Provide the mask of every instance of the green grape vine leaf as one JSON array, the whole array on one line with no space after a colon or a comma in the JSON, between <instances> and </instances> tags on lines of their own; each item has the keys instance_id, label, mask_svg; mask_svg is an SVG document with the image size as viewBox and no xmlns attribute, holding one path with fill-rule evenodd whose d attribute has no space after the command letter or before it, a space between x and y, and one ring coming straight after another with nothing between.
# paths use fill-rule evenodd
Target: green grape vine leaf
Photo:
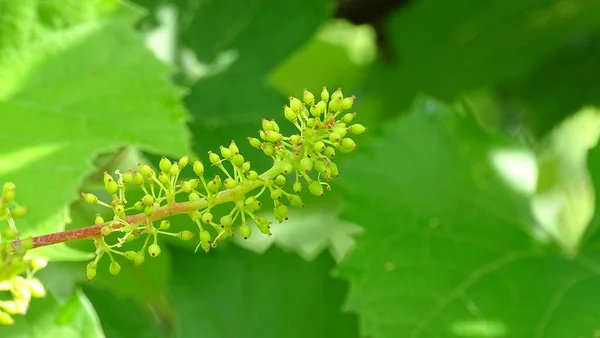
<instances>
[{"instance_id":1,"label":"green grape vine leaf","mask_svg":"<svg viewBox=\"0 0 600 338\"><path fill-rule=\"evenodd\" d=\"M357 239L357 246L341 267L341 275L351 282L347 308L359 313L363 334L378 337L556 337L592 335L600 316L594 290L600 286L600 247L597 239L587 242L574 257L567 257L545 237L540 236L530 210L531 186L524 190L523 183L511 186L495 162L510 153L527 152L520 144L483 131L471 116L466 116L437 101L425 98L418 101L406 116L387 125L382 132L380 140L344 165L344 181L350 192L345 217L365 228L365 233ZM524 170L519 176L528 175Z\"/></svg>"},{"instance_id":2,"label":"green grape vine leaf","mask_svg":"<svg viewBox=\"0 0 600 338\"><path fill-rule=\"evenodd\" d=\"M2 122L0 157L0 175L3 181L12 181L18 186L17 200L30 209L27 219L20 228L24 235L36 235L60 231L68 220L68 205L78 198L77 189L83 178L93 170L92 160L100 153L113 151L122 146L134 146L149 151L182 156L188 149L189 133L186 128L187 113L179 102L180 91L168 84L166 76L169 70L151 55L133 28L141 13L135 8L115 2L93 1L76 4L66 1L25 2L17 1L3 1L1 7L0 30L9 32L0 42L0 118Z\"/></svg>"}]
</instances>

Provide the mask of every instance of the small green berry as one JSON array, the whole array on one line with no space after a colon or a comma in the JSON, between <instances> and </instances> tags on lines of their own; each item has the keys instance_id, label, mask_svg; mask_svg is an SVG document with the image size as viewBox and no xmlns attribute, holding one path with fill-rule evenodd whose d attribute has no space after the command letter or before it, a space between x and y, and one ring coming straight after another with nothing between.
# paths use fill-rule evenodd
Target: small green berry
<instances>
[{"instance_id":1,"label":"small green berry","mask_svg":"<svg viewBox=\"0 0 600 338\"><path fill-rule=\"evenodd\" d=\"M297 113L299 111L303 108L303 106L302 102L298 99L290 96L289 98L290 104L291 105L289 105L292 110L292 111Z\"/></svg>"},{"instance_id":2,"label":"small green berry","mask_svg":"<svg viewBox=\"0 0 600 338\"><path fill-rule=\"evenodd\" d=\"M280 186L281 186L285 185L286 181L286 180L285 176L281 175L279 175L275 177L275 183Z\"/></svg>"},{"instance_id":3,"label":"small green berry","mask_svg":"<svg viewBox=\"0 0 600 338\"><path fill-rule=\"evenodd\" d=\"M251 236L252 232L251 228L246 224L242 224L239 229L241 234L244 239L248 239Z\"/></svg>"},{"instance_id":4,"label":"small green berry","mask_svg":"<svg viewBox=\"0 0 600 338\"><path fill-rule=\"evenodd\" d=\"M303 92L303 99L304 103L308 105L312 105L315 99L313 93L312 93L306 89L304 89Z\"/></svg>"},{"instance_id":5,"label":"small green berry","mask_svg":"<svg viewBox=\"0 0 600 338\"><path fill-rule=\"evenodd\" d=\"M302 185L300 181L295 181L292 188L295 193L298 194L302 191Z\"/></svg>"},{"instance_id":6,"label":"small green berry","mask_svg":"<svg viewBox=\"0 0 600 338\"><path fill-rule=\"evenodd\" d=\"M338 99L332 99L329 103L329 110L334 112L336 113L342 111L342 99L336 98Z\"/></svg>"},{"instance_id":7,"label":"small green berry","mask_svg":"<svg viewBox=\"0 0 600 338\"><path fill-rule=\"evenodd\" d=\"M144 181L142 174L136 171L133 176L133 181L135 184L140 186L143 185Z\"/></svg>"},{"instance_id":8,"label":"small green berry","mask_svg":"<svg viewBox=\"0 0 600 338\"><path fill-rule=\"evenodd\" d=\"M352 108L355 98L355 96L350 96L352 97L347 97L342 100L342 109L344 110L348 110Z\"/></svg>"},{"instance_id":9,"label":"small green berry","mask_svg":"<svg viewBox=\"0 0 600 338\"><path fill-rule=\"evenodd\" d=\"M192 189L192 185L190 181L185 181L181 182L181 188L182 192L187 193L191 192L193 188Z\"/></svg>"},{"instance_id":10,"label":"small green berry","mask_svg":"<svg viewBox=\"0 0 600 338\"><path fill-rule=\"evenodd\" d=\"M250 143L252 147L259 149L260 148L262 143L259 139L250 137L248 137L249 143Z\"/></svg>"},{"instance_id":11,"label":"small green berry","mask_svg":"<svg viewBox=\"0 0 600 338\"><path fill-rule=\"evenodd\" d=\"M194 160L193 169L197 176L201 177L204 173L204 166L200 160L196 159Z\"/></svg>"},{"instance_id":12,"label":"small green berry","mask_svg":"<svg viewBox=\"0 0 600 338\"><path fill-rule=\"evenodd\" d=\"M331 176L336 177L340 176L339 175L338 167L334 162L330 162L328 166L329 167L329 171L331 175Z\"/></svg>"},{"instance_id":13,"label":"small green berry","mask_svg":"<svg viewBox=\"0 0 600 338\"><path fill-rule=\"evenodd\" d=\"M175 177L179 175L181 169L177 162L175 162L171 167L169 173L170 176Z\"/></svg>"},{"instance_id":14,"label":"small green berry","mask_svg":"<svg viewBox=\"0 0 600 338\"><path fill-rule=\"evenodd\" d=\"M166 230L170 228L170 221L168 220L162 220L159 226L160 229L162 230Z\"/></svg>"},{"instance_id":15,"label":"small green berry","mask_svg":"<svg viewBox=\"0 0 600 338\"><path fill-rule=\"evenodd\" d=\"M208 224L212 222L213 218L213 214L207 211L202 216L202 220L203 222Z\"/></svg>"},{"instance_id":16,"label":"small green berry","mask_svg":"<svg viewBox=\"0 0 600 338\"><path fill-rule=\"evenodd\" d=\"M169 174L166 173L161 171L158 176L159 181L163 184L166 185L168 185L170 182L170 178Z\"/></svg>"},{"instance_id":17,"label":"small green berry","mask_svg":"<svg viewBox=\"0 0 600 338\"><path fill-rule=\"evenodd\" d=\"M82 196L87 203L94 204L98 202L98 198L96 195L89 193L81 193ZM6 203L6 200L5 201Z\"/></svg>"},{"instance_id":18,"label":"small green berry","mask_svg":"<svg viewBox=\"0 0 600 338\"><path fill-rule=\"evenodd\" d=\"M239 153L240 150L239 149L237 146L237 145L234 140L232 140L229 146L229 148L233 153L234 154Z\"/></svg>"},{"instance_id":19,"label":"small green berry","mask_svg":"<svg viewBox=\"0 0 600 338\"><path fill-rule=\"evenodd\" d=\"M314 163L312 159L310 158L304 157L300 162L301 169L308 173L309 172L313 169Z\"/></svg>"},{"instance_id":20,"label":"small green berry","mask_svg":"<svg viewBox=\"0 0 600 338\"><path fill-rule=\"evenodd\" d=\"M343 94L341 88L338 88L337 90L332 93L331 98L332 100L341 99L339 100L343 99Z\"/></svg>"},{"instance_id":21,"label":"small green berry","mask_svg":"<svg viewBox=\"0 0 600 338\"><path fill-rule=\"evenodd\" d=\"M272 122L268 120L263 118L261 122L262 122L262 129L265 131L271 131L275 130L275 128Z\"/></svg>"},{"instance_id":22,"label":"small green berry","mask_svg":"<svg viewBox=\"0 0 600 338\"><path fill-rule=\"evenodd\" d=\"M223 181L223 185L228 189L231 189L237 186L237 181L233 180L233 179L228 177Z\"/></svg>"},{"instance_id":23,"label":"small green berry","mask_svg":"<svg viewBox=\"0 0 600 338\"><path fill-rule=\"evenodd\" d=\"M284 174L288 174L292 172L293 170L293 166L292 164L288 162L283 162L281 166L282 171Z\"/></svg>"},{"instance_id":24,"label":"small green berry","mask_svg":"<svg viewBox=\"0 0 600 338\"><path fill-rule=\"evenodd\" d=\"M152 168L148 165L140 163L138 164L141 174L143 175L150 178L150 177L154 176L154 172Z\"/></svg>"},{"instance_id":25,"label":"small green berry","mask_svg":"<svg viewBox=\"0 0 600 338\"><path fill-rule=\"evenodd\" d=\"M193 201L201 199L200 198L200 196L195 192L191 192L188 197L189 201Z\"/></svg>"},{"instance_id":26,"label":"small green berry","mask_svg":"<svg viewBox=\"0 0 600 338\"><path fill-rule=\"evenodd\" d=\"M207 190L211 193L215 193L219 191L220 187L220 185L218 181L216 180L212 180L207 183Z\"/></svg>"},{"instance_id":27,"label":"small green berry","mask_svg":"<svg viewBox=\"0 0 600 338\"><path fill-rule=\"evenodd\" d=\"M269 156L273 156L273 155L275 151L274 145L271 143L263 143L261 147L265 155Z\"/></svg>"},{"instance_id":28,"label":"small green berry","mask_svg":"<svg viewBox=\"0 0 600 338\"><path fill-rule=\"evenodd\" d=\"M283 195L282 190L278 189L276 189L271 191L271 199L275 200L279 200L282 196Z\"/></svg>"},{"instance_id":29,"label":"small green berry","mask_svg":"<svg viewBox=\"0 0 600 338\"><path fill-rule=\"evenodd\" d=\"M326 147L323 141L319 141L314 144L313 149L315 152L319 153L324 150L325 150Z\"/></svg>"},{"instance_id":30,"label":"small green berry","mask_svg":"<svg viewBox=\"0 0 600 338\"><path fill-rule=\"evenodd\" d=\"M134 265L137 267L144 263L145 259L145 257L143 253L138 252L134 258L133 261L134 261Z\"/></svg>"},{"instance_id":31,"label":"small green berry","mask_svg":"<svg viewBox=\"0 0 600 338\"><path fill-rule=\"evenodd\" d=\"M149 245L148 249L148 253L153 257L157 257L161 253L161 249L160 246L155 243Z\"/></svg>"},{"instance_id":32,"label":"small green berry","mask_svg":"<svg viewBox=\"0 0 600 338\"><path fill-rule=\"evenodd\" d=\"M233 155L233 157L231 161L232 164L237 167L241 167L245 162L244 162L245 160L243 156L241 154L237 153L238 154Z\"/></svg>"},{"instance_id":33,"label":"small green berry","mask_svg":"<svg viewBox=\"0 0 600 338\"><path fill-rule=\"evenodd\" d=\"M183 169L189 162L189 154L187 154L180 158L181 159L177 162L180 169Z\"/></svg>"},{"instance_id":34,"label":"small green berry","mask_svg":"<svg viewBox=\"0 0 600 338\"><path fill-rule=\"evenodd\" d=\"M21 206L17 206L11 210L11 216L14 218L20 218L26 215L28 211L27 207Z\"/></svg>"},{"instance_id":35,"label":"small green berry","mask_svg":"<svg viewBox=\"0 0 600 338\"><path fill-rule=\"evenodd\" d=\"M252 170L250 171L247 172L246 176L250 181L256 181L259 177L258 173L256 171Z\"/></svg>"},{"instance_id":36,"label":"small green berry","mask_svg":"<svg viewBox=\"0 0 600 338\"><path fill-rule=\"evenodd\" d=\"M144 206L150 206L154 204L155 200L155 199L152 195L146 194L141 200L141 201Z\"/></svg>"},{"instance_id":37,"label":"small green berry","mask_svg":"<svg viewBox=\"0 0 600 338\"><path fill-rule=\"evenodd\" d=\"M221 154L223 158L228 159L232 157L233 156L233 152L228 148L225 147L221 145L220 148Z\"/></svg>"},{"instance_id":38,"label":"small green berry","mask_svg":"<svg viewBox=\"0 0 600 338\"><path fill-rule=\"evenodd\" d=\"M86 275L88 280L90 281L94 279L97 273L97 267L95 262L91 262L87 264L86 269Z\"/></svg>"},{"instance_id":39,"label":"small green berry","mask_svg":"<svg viewBox=\"0 0 600 338\"><path fill-rule=\"evenodd\" d=\"M249 171L251 167L251 165L249 161L245 161L242 165L241 168L243 173L245 173Z\"/></svg>"},{"instance_id":40,"label":"small green berry","mask_svg":"<svg viewBox=\"0 0 600 338\"><path fill-rule=\"evenodd\" d=\"M342 122L347 124L352 122L353 119L356 115L356 113L347 113L340 119Z\"/></svg>"},{"instance_id":41,"label":"small green berry","mask_svg":"<svg viewBox=\"0 0 600 338\"><path fill-rule=\"evenodd\" d=\"M330 96L329 92L328 92L326 87L323 87L321 94L321 100L327 102L329 100Z\"/></svg>"},{"instance_id":42,"label":"small green berry","mask_svg":"<svg viewBox=\"0 0 600 338\"><path fill-rule=\"evenodd\" d=\"M152 215L154 211L154 207L152 205L150 206L146 206L144 209L144 214L148 216L151 216Z\"/></svg>"},{"instance_id":43,"label":"small green berry","mask_svg":"<svg viewBox=\"0 0 600 338\"><path fill-rule=\"evenodd\" d=\"M139 211L139 210L143 210L144 207L141 201L136 201L138 202L134 203L134 208Z\"/></svg>"},{"instance_id":44,"label":"small green berry","mask_svg":"<svg viewBox=\"0 0 600 338\"><path fill-rule=\"evenodd\" d=\"M367 130L367 128L360 124L354 124L347 128L348 132L349 132L356 135L359 135L363 133Z\"/></svg>"},{"instance_id":45,"label":"small green berry","mask_svg":"<svg viewBox=\"0 0 600 338\"><path fill-rule=\"evenodd\" d=\"M163 156L160 161L159 164L159 168L160 168L162 172L168 173L170 170L172 165L170 160L164 156Z\"/></svg>"},{"instance_id":46,"label":"small green berry","mask_svg":"<svg viewBox=\"0 0 600 338\"><path fill-rule=\"evenodd\" d=\"M222 160L220 158L217 154L210 151L208 152L209 156L209 160L213 165L218 163Z\"/></svg>"},{"instance_id":47,"label":"small green berry","mask_svg":"<svg viewBox=\"0 0 600 338\"><path fill-rule=\"evenodd\" d=\"M309 191L314 195L318 196L322 196L324 195L324 191L322 185L317 181L312 181L309 185Z\"/></svg>"},{"instance_id":48,"label":"small green berry","mask_svg":"<svg viewBox=\"0 0 600 338\"><path fill-rule=\"evenodd\" d=\"M356 149L356 144L353 139L349 138L343 138L341 142L341 146L342 150L351 150L349 151Z\"/></svg>"},{"instance_id":49,"label":"small green berry","mask_svg":"<svg viewBox=\"0 0 600 338\"><path fill-rule=\"evenodd\" d=\"M292 206L297 207L303 207L305 206L300 196L298 195L289 195L288 198L289 201Z\"/></svg>"},{"instance_id":50,"label":"small green berry","mask_svg":"<svg viewBox=\"0 0 600 338\"><path fill-rule=\"evenodd\" d=\"M118 275L121 269L121 267L119 263L115 261L112 261L110 264L109 269L110 273L114 275Z\"/></svg>"},{"instance_id":51,"label":"small green berry","mask_svg":"<svg viewBox=\"0 0 600 338\"><path fill-rule=\"evenodd\" d=\"M194 238L194 234L190 231L186 230L183 231L179 233L179 238L182 240L186 241L191 239Z\"/></svg>"},{"instance_id":52,"label":"small green berry","mask_svg":"<svg viewBox=\"0 0 600 338\"><path fill-rule=\"evenodd\" d=\"M126 185L131 183L133 179L133 174L131 169L128 169L127 172L124 173L122 177L123 183L126 184Z\"/></svg>"},{"instance_id":53,"label":"small green berry","mask_svg":"<svg viewBox=\"0 0 600 338\"><path fill-rule=\"evenodd\" d=\"M286 205L279 203L274 209L274 216L279 222L283 222L283 221L288 219L288 209Z\"/></svg>"},{"instance_id":54,"label":"small green berry","mask_svg":"<svg viewBox=\"0 0 600 338\"><path fill-rule=\"evenodd\" d=\"M125 211L124 205L118 204L114 206L113 209L115 213L115 214L120 215L118 216L124 215Z\"/></svg>"},{"instance_id":55,"label":"small green berry","mask_svg":"<svg viewBox=\"0 0 600 338\"><path fill-rule=\"evenodd\" d=\"M297 118L297 114L290 108L286 105L285 107L284 105L284 115L286 119L292 122L294 122Z\"/></svg>"},{"instance_id":56,"label":"small green berry","mask_svg":"<svg viewBox=\"0 0 600 338\"><path fill-rule=\"evenodd\" d=\"M296 134L289 137L289 142L293 145L297 145L301 140L301 136Z\"/></svg>"},{"instance_id":57,"label":"small green berry","mask_svg":"<svg viewBox=\"0 0 600 338\"><path fill-rule=\"evenodd\" d=\"M125 257L130 260L134 260L135 256L136 258L137 252L133 251L128 251L125 253Z\"/></svg>"},{"instance_id":58,"label":"small green berry","mask_svg":"<svg viewBox=\"0 0 600 338\"><path fill-rule=\"evenodd\" d=\"M335 149L332 147L327 147L325 150L324 155L330 158L336 157L335 156Z\"/></svg>"},{"instance_id":59,"label":"small green berry","mask_svg":"<svg viewBox=\"0 0 600 338\"><path fill-rule=\"evenodd\" d=\"M231 215L224 215L226 216L222 216L220 220L220 223L222 227L231 227L231 226L233 223L233 219Z\"/></svg>"}]
</instances>

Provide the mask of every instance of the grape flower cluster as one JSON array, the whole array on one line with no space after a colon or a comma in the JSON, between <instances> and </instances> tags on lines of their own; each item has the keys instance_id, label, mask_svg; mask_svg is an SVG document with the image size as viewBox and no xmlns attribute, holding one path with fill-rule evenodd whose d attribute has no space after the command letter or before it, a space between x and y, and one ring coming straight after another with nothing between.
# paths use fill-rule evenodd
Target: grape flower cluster
<instances>
[{"instance_id":1,"label":"grape flower cluster","mask_svg":"<svg viewBox=\"0 0 600 338\"><path fill-rule=\"evenodd\" d=\"M185 155L175 162L163 157L156 168L140 162L136 171L104 173L104 188L113 200L105 202L92 193L82 193L82 197L89 203L101 205L112 210L114 217L106 221L98 214L94 222L102 234L94 239L96 248L95 259L87 265L86 273L89 281L96 276L98 263L101 258L108 256L110 260L109 271L116 276L121 268L114 255L123 256L138 266L144 262L147 254L152 257L160 255L159 235L188 240L199 237L197 249L207 252L224 240L237 234L247 240L255 230L270 236L271 221L257 213L264 207L259 199L266 194L272 202L272 211L275 219L280 222L288 220L288 207L304 207L300 194L305 188L313 195L322 196L326 190L330 190L329 180L339 175L338 167L334 161L337 153L350 153L358 147L352 137L367 131L362 124L352 124L357 114L349 111L354 105L354 96L344 97L340 88L330 94L324 87L318 101L314 94L305 89L301 99L289 96L289 104L283 107L283 116L298 129L294 135L283 136L277 121L264 119L257 138L248 137L249 145L260 150L273 160L272 168L260 174L252 168L251 163L242 155L234 140L227 146L221 146L218 152L208 152L208 163ZM167 216L186 213L197 226L197 230L169 231L171 225ZM138 201L127 201L126 196L127 188L133 185L140 188L144 194ZM120 251L123 243L139 240L143 243L138 250ZM226 203L231 205L230 211L222 216L213 213L213 207ZM183 180L181 173L186 166L192 166L195 177ZM210 177L204 173L207 166L217 167L218 174ZM105 237L118 233L116 243L109 244Z\"/></svg>"},{"instance_id":2,"label":"grape flower cluster","mask_svg":"<svg viewBox=\"0 0 600 338\"><path fill-rule=\"evenodd\" d=\"M33 247L33 237L19 239L19 234L15 220L24 216L27 212L27 208L21 205L15 200L16 194L16 185L11 182L7 182L3 185L2 194L0 198L0 292L6 293L10 296L0 300L0 325L9 325L15 323L12 315L19 314L23 315L27 312L32 297L45 297L46 293L42 283L34 277L35 273L46 266L47 262L41 258L32 258L25 254ZM16 239L19 245L14 245Z\"/></svg>"}]
</instances>

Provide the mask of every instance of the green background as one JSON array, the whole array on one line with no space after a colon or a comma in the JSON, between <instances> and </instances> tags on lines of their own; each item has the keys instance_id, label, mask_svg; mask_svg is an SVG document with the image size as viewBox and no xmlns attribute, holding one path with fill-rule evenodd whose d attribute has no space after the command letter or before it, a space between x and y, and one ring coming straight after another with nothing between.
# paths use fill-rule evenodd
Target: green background
<instances>
[{"instance_id":1,"label":"green background","mask_svg":"<svg viewBox=\"0 0 600 338\"><path fill-rule=\"evenodd\" d=\"M249 241L235 239L208 254L194 252L195 245L171 240L159 256L136 268L126 261L119 276L111 276L104 261L94 282L85 280L85 265L94 246L88 240L34 250L52 262L39 275L49 292L45 299L33 299L28 315L16 317L16 325L0 328L0 337L391 337L574 337L600 336L600 241L596 192L600 187L600 108L600 2L585 0L424 1L310 0L133 1L0 0L0 182L13 181L19 188L19 201L31 211L17 226L29 236L92 225L96 209L78 200L80 191L102 192L102 171L134 167L139 160L155 162L163 155L176 158L188 153L205 158L207 152L236 139L244 156L258 169L268 169L270 161L244 141L256 134L262 118L280 118L288 95L301 96L304 87L318 93L323 86L343 89L345 95L356 95L357 122L368 126L368 133L356 138L358 151L339 158L340 176L324 198L305 197L306 209L292 210L290 221L274 227L271 238L256 233ZM183 216L171 221L179 230L194 227Z\"/></svg>"}]
</instances>

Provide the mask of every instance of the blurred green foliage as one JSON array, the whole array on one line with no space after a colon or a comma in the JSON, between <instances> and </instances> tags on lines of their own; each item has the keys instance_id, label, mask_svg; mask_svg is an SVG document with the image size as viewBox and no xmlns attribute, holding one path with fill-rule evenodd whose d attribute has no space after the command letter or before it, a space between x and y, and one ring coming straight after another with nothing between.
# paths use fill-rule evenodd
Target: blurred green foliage
<instances>
[{"instance_id":1,"label":"blurred green foliage","mask_svg":"<svg viewBox=\"0 0 600 338\"><path fill-rule=\"evenodd\" d=\"M244 141L260 128L260 118L279 118L287 95L300 96L304 87L317 92L321 86L342 87L345 95L356 95L357 120L370 128L357 153L340 161L340 178L326 198L306 198L307 208L293 211L290 221L273 227L273 238L254 236L246 243L238 239L206 254L193 252L195 245L175 241L158 256L136 269L123 260L121 275L113 277L102 264L96 281L85 282L85 260L93 247L89 241L33 250L52 261L39 275L50 293L45 299L33 300L28 315L17 317L16 326L0 328L1 337L467 337L596 337L599 333L595 292L600 286L599 204L595 194L600 188L600 124L599 47L600 2L581 0L400 1L377 23L364 10L364 23L355 24L335 14L353 2L369 7L369 1L294 0L286 1L97 0L82 2L66 0L5 0L0 3L0 180L17 183L21 202L30 208L30 215L17 225L26 233L36 235L90 225L98 209L76 200L81 190L101 192L101 171L134 167L140 159L155 161L162 156L202 156L233 139L255 167L267 169L270 161ZM183 216L172 223L175 229L189 229L193 224Z\"/></svg>"}]
</instances>

